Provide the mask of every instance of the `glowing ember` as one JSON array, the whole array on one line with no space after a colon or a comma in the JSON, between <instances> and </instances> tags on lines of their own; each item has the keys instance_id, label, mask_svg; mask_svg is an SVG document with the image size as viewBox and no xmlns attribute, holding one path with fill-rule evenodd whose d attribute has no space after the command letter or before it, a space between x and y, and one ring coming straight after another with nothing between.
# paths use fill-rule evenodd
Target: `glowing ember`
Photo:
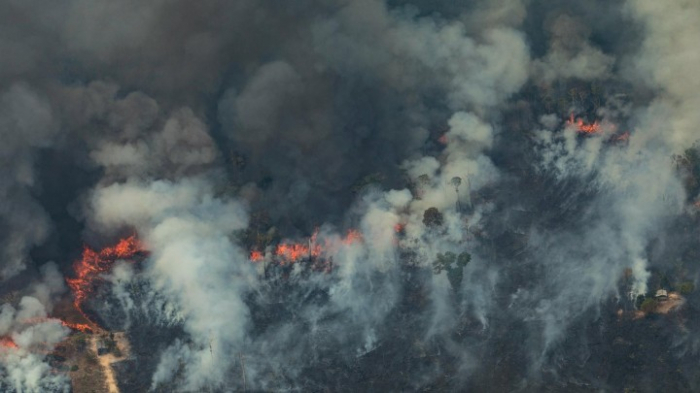
<instances>
[{"instance_id":1,"label":"glowing ember","mask_svg":"<svg viewBox=\"0 0 700 393\"><path fill-rule=\"evenodd\" d=\"M320 246L316 245L312 246L298 243L292 244L282 244L278 245L274 254L289 262L294 262L303 258L308 257L316 257L320 255L321 251Z\"/></svg>"},{"instance_id":2,"label":"glowing ember","mask_svg":"<svg viewBox=\"0 0 700 393\"><path fill-rule=\"evenodd\" d=\"M402 233L405 229L405 224L398 223L394 225L394 231L397 233Z\"/></svg>"},{"instance_id":3,"label":"glowing ember","mask_svg":"<svg viewBox=\"0 0 700 393\"><path fill-rule=\"evenodd\" d=\"M625 132L619 135L614 136L612 139L613 141L618 142L623 142L628 141L630 136L630 132L628 131Z\"/></svg>"},{"instance_id":4,"label":"glowing ember","mask_svg":"<svg viewBox=\"0 0 700 393\"><path fill-rule=\"evenodd\" d=\"M575 120L572 113L567 121L567 126L575 126L579 133L589 134L593 134L598 133L601 129L600 124L596 121L591 124L585 124L582 119Z\"/></svg>"},{"instance_id":5,"label":"glowing ember","mask_svg":"<svg viewBox=\"0 0 700 393\"><path fill-rule=\"evenodd\" d=\"M72 330L78 331L86 333L92 333L93 329L89 324L71 323L57 318L39 317L34 318L30 318L19 321L24 325L34 325L42 323L51 321L55 321Z\"/></svg>"},{"instance_id":6,"label":"glowing ember","mask_svg":"<svg viewBox=\"0 0 700 393\"><path fill-rule=\"evenodd\" d=\"M75 262L74 269L76 274L76 278L70 278L66 280L74 295L74 306L89 320L82 309L82 304L94 290L94 284L98 280L100 275L110 270L114 263L118 260L130 260L139 255L145 252L141 244L135 236L130 237L120 240L117 245L105 248L98 252L86 247L85 246L81 260Z\"/></svg>"},{"instance_id":7,"label":"glowing ember","mask_svg":"<svg viewBox=\"0 0 700 393\"><path fill-rule=\"evenodd\" d=\"M446 134L444 134L438 138L438 142L444 145L446 145L448 142L448 138Z\"/></svg>"},{"instance_id":8,"label":"glowing ember","mask_svg":"<svg viewBox=\"0 0 700 393\"><path fill-rule=\"evenodd\" d=\"M67 327L73 330L79 331L85 333L92 333L93 331L92 327L91 327L87 324L70 323L65 321L61 321L62 324Z\"/></svg>"},{"instance_id":9,"label":"glowing ember","mask_svg":"<svg viewBox=\"0 0 700 393\"><path fill-rule=\"evenodd\" d=\"M331 254L334 248L332 244L325 240L319 244L317 240L317 231L307 242L291 243L284 243L278 244L273 253L277 258L278 263L283 266L288 264L292 264L303 259L315 259L325 255ZM362 240L362 236L360 232L354 229L349 231L344 238L340 239L340 244L349 245L358 242ZM262 252L256 250L250 253L250 260L254 262L261 261L264 257Z\"/></svg>"},{"instance_id":10,"label":"glowing ember","mask_svg":"<svg viewBox=\"0 0 700 393\"><path fill-rule=\"evenodd\" d=\"M349 229L347 236L342 240L343 244L349 245L358 242L362 240L362 236L360 232L356 230L352 229L350 231Z\"/></svg>"},{"instance_id":11,"label":"glowing ember","mask_svg":"<svg viewBox=\"0 0 700 393\"><path fill-rule=\"evenodd\" d=\"M250 255L250 260L254 262L258 262L261 261L264 257L263 253L259 251L252 251Z\"/></svg>"},{"instance_id":12,"label":"glowing ember","mask_svg":"<svg viewBox=\"0 0 700 393\"><path fill-rule=\"evenodd\" d=\"M18 348L17 344L9 337L0 337L0 348Z\"/></svg>"}]
</instances>

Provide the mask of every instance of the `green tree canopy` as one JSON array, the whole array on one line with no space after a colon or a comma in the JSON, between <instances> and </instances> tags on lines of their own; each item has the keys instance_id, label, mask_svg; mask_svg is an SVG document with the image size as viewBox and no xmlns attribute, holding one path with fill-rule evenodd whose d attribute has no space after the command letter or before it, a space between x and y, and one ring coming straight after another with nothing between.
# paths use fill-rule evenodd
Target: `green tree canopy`
<instances>
[{"instance_id":1,"label":"green tree canopy","mask_svg":"<svg viewBox=\"0 0 700 393\"><path fill-rule=\"evenodd\" d=\"M423 222L425 226L431 228L441 227L444 221L444 218L442 214L438 209L434 207L430 207L424 211Z\"/></svg>"},{"instance_id":2,"label":"green tree canopy","mask_svg":"<svg viewBox=\"0 0 700 393\"><path fill-rule=\"evenodd\" d=\"M460 286L463 279L463 268L471 261L471 255L467 252L462 252L458 256L452 252L447 252L445 253L439 253L436 255L436 259L433 263L433 270L434 274L439 274L443 271L446 271L448 279L454 291L459 291Z\"/></svg>"},{"instance_id":3,"label":"green tree canopy","mask_svg":"<svg viewBox=\"0 0 700 393\"><path fill-rule=\"evenodd\" d=\"M656 308L658 304L658 302L654 299L650 297L644 300L641 304L640 309L644 312L653 312Z\"/></svg>"}]
</instances>

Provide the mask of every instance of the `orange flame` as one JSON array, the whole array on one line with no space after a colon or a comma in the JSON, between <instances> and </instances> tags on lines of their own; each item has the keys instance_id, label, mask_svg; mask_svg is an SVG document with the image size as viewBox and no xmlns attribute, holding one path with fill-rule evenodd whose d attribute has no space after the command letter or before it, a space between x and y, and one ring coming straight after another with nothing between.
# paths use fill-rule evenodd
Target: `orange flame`
<instances>
[{"instance_id":1,"label":"orange flame","mask_svg":"<svg viewBox=\"0 0 700 393\"><path fill-rule=\"evenodd\" d=\"M18 348L18 345L14 342L12 338L8 337L4 336L6 337L0 337L0 348Z\"/></svg>"},{"instance_id":2,"label":"orange flame","mask_svg":"<svg viewBox=\"0 0 700 393\"><path fill-rule=\"evenodd\" d=\"M343 244L348 245L358 242L362 240L362 234L358 231L354 229L350 229L352 230L349 230L346 236L342 241Z\"/></svg>"},{"instance_id":3,"label":"orange flame","mask_svg":"<svg viewBox=\"0 0 700 393\"><path fill-rule=\"evenodd\" d=\"M69 329L86 333L93 333L93 328L87 324L73 323L62 320L58 318L42 317L36 317L25 319L20 321L21 324L28 325L33 325L45 322L52 321L56 321Z\"/></svg>"},{"instance_id":4,"label":"orange flame","mask_svg":"<svg viewBox=\"0 0 700 393\"><path fill-rule=\"evenodd\" d=\"M291 244L279 244L275 250L275 254L288 262L295 262L306 257L318 257L321 253L321 247L318 245L307 245L299 243L293 243Z\"/></svg>"},{"instance_id":5,"label":"orange flame","mask_svg":"<svg viewBox=\"0 0 700 393\"><path fill-rule=\"evenodd\" d=\"M94 283L98 281L101 274L109 271L117 260L131 260L140 254L145 253L145 250L135 235L129 237L121 240L113 247L106 247L98 252L86 247L84 248L82 258L74 263L74 269L76 274L76 278L69 278L66 280L74 296L74 305L83 315L89 322L90 320L82 310L82 304L94 290Z\"/></svg>"},{"instance_id":6,"label":"orange flame","mask_svg":"<svg viewBox=\"0 0 700 393\"><path fill-rule=\"evenodd\" d=\"M282 265L292 264L305 258L314 259L327 254L331 253L332 245L325 241L320 244L317 242L318 232L315 232L307 242L289 243L284 243L278 244L273 253L277 258L279 264ZM361 241L362 237L361 233L357 230L351 229L344 238L339 241L345 245L349 245ZM250 253L250 260L254 262L261 261L264 257L262 252L255 250Z\"/></svg>"},{"instance_id":7,"label":"orange flame","mask_svg":"<svg viewBox=\"0 0 700 393\"><path fill-rule=\"evenodd\" d=\"M57 318L43 317L36 317L34 318L27 318L18 322L24 325L34 325L46 322L55 321L73 330L90 333L94 331L88 324L75 324L64 321ZM17 344L10 336L2 336L0 339L0 351L3 349L14 349L19 348ZM34 345L31 352L35 352L47 354L51 352ZM54 347L56 348L62 345L61 342Z\"/></svg>"},{"instance_id":8,"label":"orange flame","mask_svg":"<svg viewBox=\"0 0 700 393\"><path fill-rule=\"evenodd\" d=\"M586 134L593 134L597 133L601 130L600 123L597 121L591 124L585 124L582 119L575 120L573 113L572 113L567 121L567 126L576 126L578 132Z\"/></svg>"},{"instance_id":9,"label":"orange flame","mask_svg":"<svg viewBox=\"0 0 700 393\"><path fill-rule=\"evenodd\" d=\"M86 324L72 323L61 320L61 323L65 326L73 330L79 331L85 333L92 333L93 329L90 325Z\"/></svg>"},{"instance_id":10,"label":"orange flame","mask_svg":"<svg viewBox=\"0 0 700 393\"><path fill-rule=\"evenodd\" d=\"M250 260L254 262L258 262L262 260L264 257L263 253L261 251L253 250L255 251L251 251L250 258Z\"/></svg>"}]
</instances>

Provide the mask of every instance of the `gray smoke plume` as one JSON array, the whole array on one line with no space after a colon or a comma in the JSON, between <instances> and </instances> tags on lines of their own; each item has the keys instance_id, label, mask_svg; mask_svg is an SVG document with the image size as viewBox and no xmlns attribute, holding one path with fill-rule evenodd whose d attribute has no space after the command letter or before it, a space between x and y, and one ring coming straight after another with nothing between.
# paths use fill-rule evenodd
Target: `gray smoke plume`
<instances>
[{"instance_id":1,"label":"gray smoke plume","mask_svg":"<svg viewBox=\"0 0 700 393\"><path fill-rule=\"evenodd\" d=\"M41 206L35 202L31 192L36 188L35 158L41 149L49 146L56 131L51 107L46 99L25 84L17 83L5 89L0 97L0 131L3 141L2 153L4 174L0 183L0 192L4 201L0 215L2 219L2 257L3 263L0 273L4 281L23 270L28 259L28 253L32 246L38 245L46 239L50 224Z\"/></svg>"},{"instance_id":2,"label":"gray smoke plume","mask_svg":"<svg viewBox=\"0 0 700 393\"><path fill-rule=\"evenodd\" d=\"M107 328L124 329L136 350L116 370L124 391L332 390L337 391L487 390L498 391L617 391L640 386L691 391L700 381L684 368L698 358L693 290L678 320L663 338L675 344L675 355L664 358L681 386L657 385L618 377L627 369L601 363L608 353L635 353L655 320L627 320L621 310L638 311L637 296L698 279L696 260L698 189L693 187L692 149L698 138L700 87L693 73L699 66L700 6L689 0L658 2L644 0L540 3L528 1L306 0L282 5L272 1L134 2L30 0L0 4L0 121L3 205L0 211L1 338L12 339L17 348L3 348L1 386L7 391L65 391L68 376L52 368L42 350L51 351L69 332L51 316L56 302L68 298L63 283L82 244L102 247L129 233L136 234L149 254L138 265L119 260L104 276L90 310ZM308 248L295 264L276 254L277 245L295 243ZM600 127L586 136L578 122Z\"/></svg>"}]
</instances>

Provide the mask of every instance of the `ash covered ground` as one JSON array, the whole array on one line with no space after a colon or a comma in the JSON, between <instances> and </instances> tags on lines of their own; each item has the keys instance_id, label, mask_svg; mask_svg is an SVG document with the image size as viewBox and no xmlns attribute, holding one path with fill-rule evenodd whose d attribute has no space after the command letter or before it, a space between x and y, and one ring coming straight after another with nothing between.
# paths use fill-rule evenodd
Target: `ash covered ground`
<instances>
[{"instance_id":1,"label":"ash covered ground","mask_svg":"<svg viewBox=\"0 0 700 393\"><path fill-rule=\"evenodd\" d=\"M30 1L0 3L0 158L0 246L0 391L17 392L443 391L508 392L699 392L700 291L696 290L700 268L700 80L695 75L700 66L700 4L689 0L563 1L342 0L260 1Z\"/></svg>"}]
</instances>

